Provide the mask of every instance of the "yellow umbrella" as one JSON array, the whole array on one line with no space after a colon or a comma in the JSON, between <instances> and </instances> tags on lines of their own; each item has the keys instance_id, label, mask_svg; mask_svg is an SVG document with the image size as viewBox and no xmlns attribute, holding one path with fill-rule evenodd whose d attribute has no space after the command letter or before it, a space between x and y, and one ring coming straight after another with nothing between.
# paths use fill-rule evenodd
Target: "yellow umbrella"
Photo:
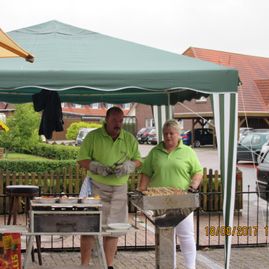
<instances>
[{"instance_id":1,"label":"yellow umbrella","mask_svg":"<svg viewBox=\"0 0 269 269\"><path fill-rule=\"evenodd\" d=\"M26 58L24 59L32 63L34 61L34 57L29 53L23 49L17 44L5 33L0 29L0 58L20 57Z\"/></svg>"},{"instance_id":2,"label":"yellow umbrella","mask_svg":"<svg viewBox=\"0 0 269 269\"><path fill-rule=\"evenodd\" d=\"M2 121L0 119L0 130L3 130L7 132L8 130L9 132L9 129L7 125Z\"/></svg>"}]
</instances>

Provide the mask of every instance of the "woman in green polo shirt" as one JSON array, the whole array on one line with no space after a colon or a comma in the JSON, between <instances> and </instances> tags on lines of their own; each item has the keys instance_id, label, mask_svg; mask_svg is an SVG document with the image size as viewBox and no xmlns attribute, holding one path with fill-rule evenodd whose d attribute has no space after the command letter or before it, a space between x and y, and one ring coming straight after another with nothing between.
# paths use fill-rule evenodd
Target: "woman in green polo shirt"
<instances>
[{"instance_id":1,"label":"woman in green polo shirt","mask_svg":"<svg viewBox=\"0 0 269 269\"><path fill-rule=\"evenodd\" d=\"M180 126L176 120L168 120L163 127L163 133L164 141L160 142L157 146L153 148L143 163L141 181L140 179L139 190L142 191L146 190L148 186L153 187L172 187L179 188L183 190L187 190L189 189L196 190L199 186L202 179L202 167L193 149L188 146L184 145L180 137ZM186 268L191 269L195 269L196 257L196 249L194 237L194 233L193 212L176 226L176 234L180 240L181 250L185 260Z\"/></svg>"}]
</instances>

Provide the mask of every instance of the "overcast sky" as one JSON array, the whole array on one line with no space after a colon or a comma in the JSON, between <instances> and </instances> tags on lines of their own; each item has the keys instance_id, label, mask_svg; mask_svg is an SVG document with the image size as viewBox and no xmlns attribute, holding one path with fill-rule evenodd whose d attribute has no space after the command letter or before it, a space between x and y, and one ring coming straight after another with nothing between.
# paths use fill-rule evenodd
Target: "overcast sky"
<instances>
[{"instance_id":1,"label":"overcast sky","mask_svg":"<svg viewBox=\"0 0 269 269\"><path fill-rule=\"evenodd\" d=\"M49 21L56 20L93 31L177 53L183 53L189 46L260 56L269 57L269 24L268 20L269 6L269 0L147 0L47 0L43 1L33 0L7 0L1 2L0 28L5 31L9 31Z\"/></svg>"}]
</instances>

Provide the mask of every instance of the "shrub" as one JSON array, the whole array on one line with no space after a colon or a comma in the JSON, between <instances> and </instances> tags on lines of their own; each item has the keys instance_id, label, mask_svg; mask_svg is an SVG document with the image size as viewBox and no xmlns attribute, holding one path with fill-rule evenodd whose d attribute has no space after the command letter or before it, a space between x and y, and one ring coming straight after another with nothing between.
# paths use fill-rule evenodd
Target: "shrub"
<instances>
[{"instance_id":1,"label":"shrub","mask_svg":"<svg viewBox=\"0 0 269 269\"><path fill-rule=\"evenodd\" d=\"M74 169L76 165L76 160L60 160L62 161L56 160L41 160L33 161L35 160L30 161L22 160L8 160L2 159L4 160L0 160L0 170L12 172L26 172L30 173L35 172L47 172L54 171L58 169L63 169L64 167L68 167L72 166Z\"/></svg>"},{"instance_id":2,"label":"shrub","mask_svg":"<svg viewBox=\"0 0 269 269\"><path fill-rule=\"evenodd\" d=\"M9 127L9 132L2 132L0 136L0 146L1 146L13 151L29 153L31 149L31 147L39 141L38 130L38 126L40 118L39 113L34 112L33 105L31 104L25 104L21 105L16 105L16 109L15 114L7 118L7 124Z\"/></svg>"},{"instance_id":3,"label":"shrub","mask_svg":"<svg viewBox=\"0 0 269 269\"><path fill-rule=\"evenodd\" d=\"M32 154L50 159L65 160L75 160L77 157L79 149L78 147L62 145L52 144L54 145L42 143L37 143L36 145L32 147L31 152Z\"/></svg>"}]
</instances>

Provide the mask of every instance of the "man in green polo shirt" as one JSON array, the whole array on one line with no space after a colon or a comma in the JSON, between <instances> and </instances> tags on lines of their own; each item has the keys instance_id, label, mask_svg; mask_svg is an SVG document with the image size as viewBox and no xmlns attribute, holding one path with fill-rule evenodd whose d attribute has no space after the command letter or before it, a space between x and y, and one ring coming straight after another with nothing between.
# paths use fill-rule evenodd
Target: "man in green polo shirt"
<instances>
[{"instance_id":1,"label":"man in green polo shirt","mask_svg":"<svg viewBox=\"0 0 269 269\"><path fill-rule=\"evenodd\" d=\"M111 223L128 222L127 199L127 183L129 174L134 172L136 168L141 165L141 158L138 149L138 144L134 136L122 129L123 119L124 115L122 110L117 107L112 107L107 111L105 123L102 127L93 131L88 134L81 145L78 160L80 166L88 170L88 174L92 182L92 194L100 196L102 204L102 224L106 225ZM113 269L113 260L117 249L118 237L104 237L104 247L107 263L109 269ZM93 246L93 236L81 236L81 265L85 267L89 265L91 251Z\"/></svg>"}]
</instances>

